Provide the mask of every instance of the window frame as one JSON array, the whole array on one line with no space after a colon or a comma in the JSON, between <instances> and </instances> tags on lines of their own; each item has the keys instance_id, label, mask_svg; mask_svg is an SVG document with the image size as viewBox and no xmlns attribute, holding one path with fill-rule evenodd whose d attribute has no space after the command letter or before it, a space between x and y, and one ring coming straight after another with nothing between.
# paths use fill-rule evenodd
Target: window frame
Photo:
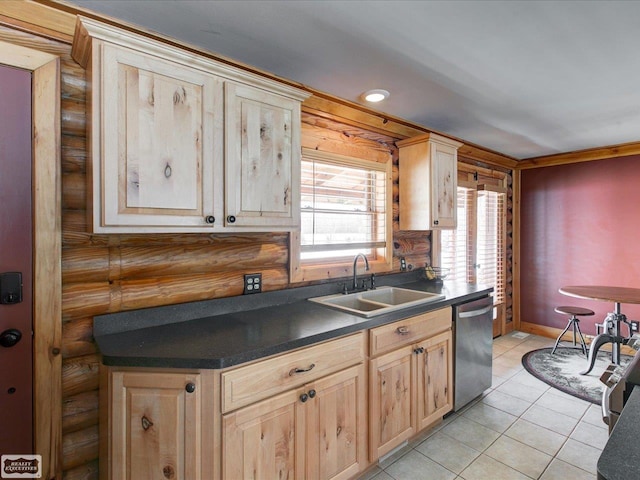
<instances>
[{"instance_id":1,"label":"window frame","mask_svg":"<svg viewBox=\"0 0 640 480\"><path fill-rule=\"evenodd\" d=\"M380 161L378 154L376 159L359 158L331 152L326 152L308 148L302 148L302 159L317 160L353 168L370 168L384 172L385 190L384 234L385 246L376 249L376 258L368 257L370 269L368 273L380 273L392 271L393 242L392 225L393 197L392 170L392 157L390 153L384 161ZM352 275L353 259L329 259L301 261L301 227L298 228L290 233L290 282L295 283L309 281L343 278Z\"/></svg>"}]
</instances>

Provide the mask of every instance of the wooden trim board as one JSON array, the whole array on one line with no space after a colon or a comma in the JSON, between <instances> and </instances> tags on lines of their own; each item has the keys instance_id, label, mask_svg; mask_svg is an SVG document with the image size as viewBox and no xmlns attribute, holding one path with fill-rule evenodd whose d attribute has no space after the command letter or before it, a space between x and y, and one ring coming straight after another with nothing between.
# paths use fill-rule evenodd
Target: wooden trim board
<instances>
[{"instance_id":1,"label":"wooden trim board","mask_svg":"<svg viewBox=\"0 0 640 480\"><path fill-rule=\"evenodd\" d=\"M57 56L0 41L0 63L32 71L32 110L33 214L34 243L33 272L34 284L33 299L34 359L34 451L42 456L42 478L62 478L61 457L62 429L62 366L61 343L62 330L61 301L61 177L60 168L61 144L60 121L60 62Z\"/></svg>"}]
</instances>

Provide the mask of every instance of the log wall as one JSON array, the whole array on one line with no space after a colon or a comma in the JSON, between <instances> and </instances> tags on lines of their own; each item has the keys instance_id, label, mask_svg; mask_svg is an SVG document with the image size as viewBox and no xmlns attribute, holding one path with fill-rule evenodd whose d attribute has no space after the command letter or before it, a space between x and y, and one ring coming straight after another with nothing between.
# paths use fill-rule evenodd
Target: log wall
<instances>
[{"instance_id":1,"label":"log wall","mask_svg":"<svg viewBox=\"0 0 640 480\"><path fill-rule=\"evenodd\" d=\"M62 201L63 248L62 255L62 320L63 324L62 419L63 442L62 466L66 480L98 480L98 375L100 356L92 335L93 316L140 308L180 303L242 294L244 273L262 271L264 290L276 290L291 287L288 276L288 234L209 234L105 235L87 233L85 172L86 168L86 119L85 112L86 86L83 69L70 57L70 45L0 25L0 40L56 54L61 57ZM304 108L302 142L304 146L352 156L375 158L391 154L393 159L393 191L394 271L399 271L399 257L404 256L409 264L419 267L430 261L430 240L428 232L398 232L398 151L394 144L397 134L382 134L379 126L370 130L326 112L318 116L316 109Z\"/></svg>"}]
</instances>

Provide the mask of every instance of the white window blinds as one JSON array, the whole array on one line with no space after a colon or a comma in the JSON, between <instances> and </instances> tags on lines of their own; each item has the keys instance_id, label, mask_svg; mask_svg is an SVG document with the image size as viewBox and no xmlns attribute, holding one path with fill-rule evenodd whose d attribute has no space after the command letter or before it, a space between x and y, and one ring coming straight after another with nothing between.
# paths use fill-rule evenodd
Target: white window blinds
<instances>
[{"instance_id":1,"label":"white window blinds","mask_svg":"<svg viewBox=\"0 0 640 480\"><path fill-rule=\"evenodd\" d=\"M459 187L457 193L458 222L456 230L442 230L440 238L440 266L451 270L447 279L494 286L494 305L504 303L505 279L505 193L489 190L478 190Z\"/></svg>"},{"instance_id":2,"label":"white window blinds","mask_svg":"<svg viewBox=\"0 0 640 480\"><path fill-rule=\"evenodd\" d=\"M387 182L386 165L364 160L341 158L324 154L316 156L308 153L303 155L301 167L301 229L300 242L301 260L321 259L333 259L352 256L360 252L370 255L375 255L376 249L385 247Z\"/></svg>"}]
</instances>

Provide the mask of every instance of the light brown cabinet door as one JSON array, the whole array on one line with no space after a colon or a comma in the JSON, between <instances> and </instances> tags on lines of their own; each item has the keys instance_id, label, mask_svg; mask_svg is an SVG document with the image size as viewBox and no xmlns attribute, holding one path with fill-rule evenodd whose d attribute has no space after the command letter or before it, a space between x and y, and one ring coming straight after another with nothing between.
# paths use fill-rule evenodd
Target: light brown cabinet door
<instances>
[{"instance_id":1,"label":"light brown cabinet door","mask_svg":"<svg viewBox=\"0 0 640 480\"><path fill-rule=\"evenodd\" d=\"M370 421L369 426L370 460L374 461L394 448L415 434L415 396L414 382L416 362L413 347L408 346L381 356L370 361Z\"/></svg>"},{"instance_id":2,"label":"light brown cabinet door","mask_svg":"<svg viewBox=\"0 0 640 480\"><path fill-rule=\"evenodd\" d=\"M429 145L431 150L432 188L431 192L432 228L449 229L455 229L457 224L457 148L434 142Z\"/></svg>"},{"instance_id":3,"label":"light brown cabinet door","mask_svg":"<svg viewBox=\"0 0 640 480\"><path fill-rule=\"evenodd\" d=\"M450 330L420 343L417 348L420 353L416 356L417 364L417 384L416 388L417 406L417 431L422 430L437 420L441 419L445 414L452 410L453 405L452 384L453 379L452 368L452 334Z\"/></svg>"},{"instance_id":4,"label":"light brown cabinet door","mask_svg":"<svg viewBox=\"0 0 640 480\"><path fill-rule=\"evenodd\" d=\"M214 194L214 177L220 173L214 171L214 157L221 159L223 150L222 121L222 82L212 75L165 59L104 43L101 52L101 91L92 91L94 113L92 161L94 212L94 227L111 227L128 228L132 231L143 231L138 227L211 228L216 224L207 223L207 217L213 217L216 212Z\"/></svg>"},{"instance_id":5,"label":"light brown cabinet door","mask_svg":"<svg viewBox=\"0 0 640 480\"><path fill-rule=\"evenodd\" d=\"M290 99L249 86L226 82L225 87L226 147L225 154L225 226L271 226L292 227L299 225L299 195L300 173L300 103Z\"/></svg>"},{"instance_id":6,"label":"light brown cabinet door","mask_svg":"<svg viewBox=\"0 0 640 480\"><path fill-rule=\"evenodd\" d=\"M201 421L200 378L198 374L164 373L153 374L130 372L113 372L112 385L111 478L125 480L153 479L198 480L203 478L200 464L202 456L201 443Z\"/></svg>"},{"instance_id":7,"label":"light brown cabinet door","mask_svg":"<svg viewBox=\"0 0 640 480\"><path fill-rule=\"evenodd\" d=\"M335 480L352 478L366 466L366 420L367 404L364 365L360 364L307 385L305 391L309 397L306 402L307 426L306 455L306 479Z\"/></svg>"},{"instance_id":8,"label":"light brown cabinet door","mask_svg":"<svg viewBox=\"0 0 640 480\"><path fill-rule=\"evenodd\" d=\"M304 479L304 458L305 424L304 403L299 399L304 389L297 389L282 394L236 411L223 416L223 464L222 477L228 480L289 479Z\"/></svg>"}]
</instances>

